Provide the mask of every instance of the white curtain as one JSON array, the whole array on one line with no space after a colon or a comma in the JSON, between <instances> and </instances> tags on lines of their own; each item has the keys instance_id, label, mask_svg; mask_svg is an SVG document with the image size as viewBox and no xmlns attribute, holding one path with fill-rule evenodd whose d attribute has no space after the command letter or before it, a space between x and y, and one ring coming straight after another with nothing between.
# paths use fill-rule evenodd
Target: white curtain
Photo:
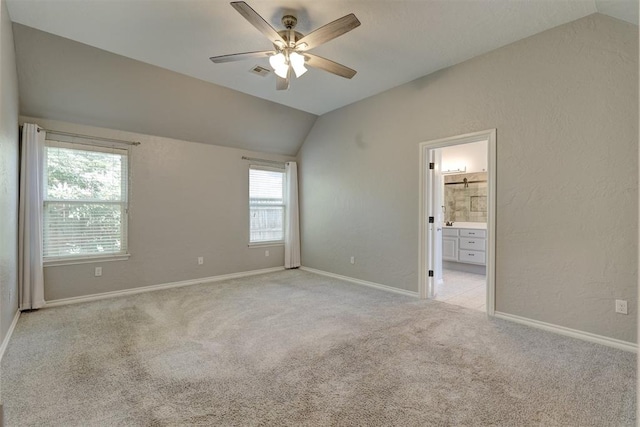
<instances>
[{"instance_id":1,"label":"white curtain","mask_svg":"<svg viewBox=\"0 0 640 427\"><path fill-rule=\"evenodd\" d=\"M45 131L34 124L24 124L22 132L20 176L19 229L19 310L37 309L45 305L44 292L42 240L43 194L44 151Z\"/></svg>"},{"instance_id":2,"label":"white curtain","mask_svg":"<svg viewBox=\"0 0 640 427\"><path fill-rule=\"evenodd\" d=\"M285 201L286 205L285 216L285 229L284 238L285 242L284 246L285 252L285 268L289 269L300 267L300 243L299 220L298 195L297 168L296 162L287 162L285 165Z\"/></svg>"}]
</instances>

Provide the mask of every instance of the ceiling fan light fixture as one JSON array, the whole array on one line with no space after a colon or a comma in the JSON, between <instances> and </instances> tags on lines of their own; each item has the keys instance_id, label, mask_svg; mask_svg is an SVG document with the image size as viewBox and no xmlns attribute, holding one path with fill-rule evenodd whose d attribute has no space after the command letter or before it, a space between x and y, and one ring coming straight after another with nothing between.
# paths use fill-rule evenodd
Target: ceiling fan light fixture
<instances>
[{"instance_id":1,"label":"ceiling fan light fixture","mask_svg":"<svg viewBox=\"0 0 640 427\"><path fill-rule=\"evenodd\" d=\"M272 67L277 75L282 78L286 78L288 71L289 67L286 61L285 55L281 52L273 55L269 58L269 62Z\"/></svg>"},{"instance_id":2,"label":"ceiling fan light fixture","mask_svg":"<svg viewBox=\"0 0 640 427\"><path fill-rule=\"evenodd\" d=\"M284 54L281 52L278 53L269 57L269 62L271 66L275 69L282 66L286 66L286 60Z\"/></svg>"},{"instance_id":3,"label":"ceiling fan light fixture","mask_svg":"<svg viewBox=\"0 0 640 427\"><path fill-rule=\"evenodd\" d=\"M286 79L288 74L289 67L286 65L282 65L284 66L280 66L274 69L275 74L284 79Z\"/></svg>"},{"instance_id":4,"label":"ceiling fan light fixture","mask_svg":"<svg viewBox=\"0 0 640 427\"><path fill-rule=\"evenodd\" d=\"M289 56L291 65L297 78L301 77L301 76L308 71L304 65L305 61L304 56L296 52L291 52Z\"/></svg>"},{"instance_id":5,"label":"ceiling fan light fixture","mask_svg":"<svg viewBox=\"0 0 640 427\"><path fill-rule=\"evenodd\" d=\"M277 76L276 85L276 90L288 90L292 74L299 78L307 71L306 65L323 70L338 76L350 79L355 75L356 71L338 63L306 52L349 32L362 24L352 12L305 35L296 31L297 18L292 15L284 15L281 22L286 29L278 31L244 1L232 1L231 6L272 43L274 50L248 52L210 57L211 62L221 63L244 60L244 59L269 57L270 64Z\"/></svg>"}]
</instances>

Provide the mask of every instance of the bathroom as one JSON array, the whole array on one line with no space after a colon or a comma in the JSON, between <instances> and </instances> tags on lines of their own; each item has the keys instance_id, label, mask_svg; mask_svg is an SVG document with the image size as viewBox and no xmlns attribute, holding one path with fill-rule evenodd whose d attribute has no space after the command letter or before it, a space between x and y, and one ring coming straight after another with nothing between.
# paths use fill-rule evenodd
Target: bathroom
<instances>
[{"instance_id":1,"label":"bathroom","mask_svg":"<svg viewBox=\"0 0 640 427\"><path fill-rule=\"evenodd\" d=\"M487 141L483 141L440 148L443 199L442 214L442 277L436 280L435 299L443 302L481 311L486 311L486 298L487 292L486 269L488 185Z\"/></svg>"}]
</instances>

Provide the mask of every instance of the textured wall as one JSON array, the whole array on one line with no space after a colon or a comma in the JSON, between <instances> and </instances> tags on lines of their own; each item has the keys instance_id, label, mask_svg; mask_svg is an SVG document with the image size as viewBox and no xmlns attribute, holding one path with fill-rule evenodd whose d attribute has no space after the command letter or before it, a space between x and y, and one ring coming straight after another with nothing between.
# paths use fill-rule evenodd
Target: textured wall
<instances>
[{"instance_id":1,"label":"textured wall","mask_svg":"<svg viewBox=\"0 0 640 427\"><path fill-rule=\"evenodd\" d=\"M295 155L316 119L315 115L291 108L144 63L14 23L15 40L20 89L20 114L36 117L42 117L76 123L225 146L290 155Z\"/></svg>"},{"instance_id":2,"label":"textured wall","mask_svg":"<svg viewBox=\"0 0 640 427\"><path fill-rule=\"evenodd\" d=\"M18 85L13 37L11 24L4 0L0 0L0 157L0 342L3 340L18 309L17 264L17 242L18 182L18 148L19 144L18 125Z\"/></svg>"},{"instance_id":3,"label":"textured wall","mask_svg":"<svg viewBox=\"0 0 640 427\"><path fill-rule=\"evenodd\" d=\"M88 135L141 141L141 145L131 149L131 177L129 231L130 260L62 266L45 267L45 300L51 300L259 269L284 266L284 252L282 246L269 247L270 257L265 257L265 248L249 248L248 177L248 162L241 159L242 155L265 158L261 153L203 144L41 119L21 117L22 122L37 123L45 128ZM102 277L94 277L95 266L102 266ZM197 265L198 256L204 256L204 265ZM271 159L284 160L289 158L270 155Z\"/></svg>"},{"instance_id":4,"label":"textured wall","mask_svg":"<svg viewBox=\"0 0 640 427\"><path fill-rule=\"evenodd\" d=\"M419 142L497 127L497 221L496 310L628 341L636 341L638 190L638 27L597 13L539 34L320 117L299 152L301 184L302 256L306 266L414 291L418 290ZM629 300L630 314L626 316L613 313L616 297ZM349 264L349 256L356 256L356 265Z\"/></svg>"}]
</instances>

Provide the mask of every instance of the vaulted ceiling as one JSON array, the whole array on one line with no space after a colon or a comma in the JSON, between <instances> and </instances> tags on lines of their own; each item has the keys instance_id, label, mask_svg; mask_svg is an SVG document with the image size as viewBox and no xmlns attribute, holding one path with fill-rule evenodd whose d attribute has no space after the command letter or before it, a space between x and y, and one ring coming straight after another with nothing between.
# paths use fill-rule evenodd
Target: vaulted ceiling
<instances>
[{"instance_id":1,"label":"vaulted ceiling","mask_svg":"<svg viewBox=\"0 0 640 427\"><path fill-rule=\"evenodd\" d=\"M305 34L348 13L355 13L361 22L360 27L313 50L317 54L356 69L358 73L351 81L314 68L294 81L288 91L276 91L273 72L264 77L249 72L256 64L270 69L267 58L213 65L209 56L272 49L271 43L225 1L199 0L6 0L12 21L26 26L15 30L20 73L26 73L40 61L24 58L39 48L34 39L40 37L29 31L30 27L153 66L216 85L215 89L209 88L212 98L232 94L219 86L263 99L252 102L236 92L238 101L235 117L250 123L258 113L268 123L279 120L275 129L262 131L266 139L276 140L280 129L282 139L296 139L290 146L268 147L264 150L293 154L312 125L314 117L561 24L598 12L638 24L638 0L480 0L315 1L311 0L247 1L250 5L276 29L282 29L281 16L293 13L298 19L297 30ZM300 124L294 135L284 130L294 120ZM28 99L36 97L28 93L21 82L21 97ZM269 110L278 109L278 118L270 116ZM230 139L240 140L246 136L230 135ZM243 121L238 119L232 126L242 126ZM49 61L57 61L54 53L49 55ZM311 114L296 116L295 110ZM283 105L294 110L282 110ZM214 106L214 113L222 107Z\"/></svg>"}]
</instances>

